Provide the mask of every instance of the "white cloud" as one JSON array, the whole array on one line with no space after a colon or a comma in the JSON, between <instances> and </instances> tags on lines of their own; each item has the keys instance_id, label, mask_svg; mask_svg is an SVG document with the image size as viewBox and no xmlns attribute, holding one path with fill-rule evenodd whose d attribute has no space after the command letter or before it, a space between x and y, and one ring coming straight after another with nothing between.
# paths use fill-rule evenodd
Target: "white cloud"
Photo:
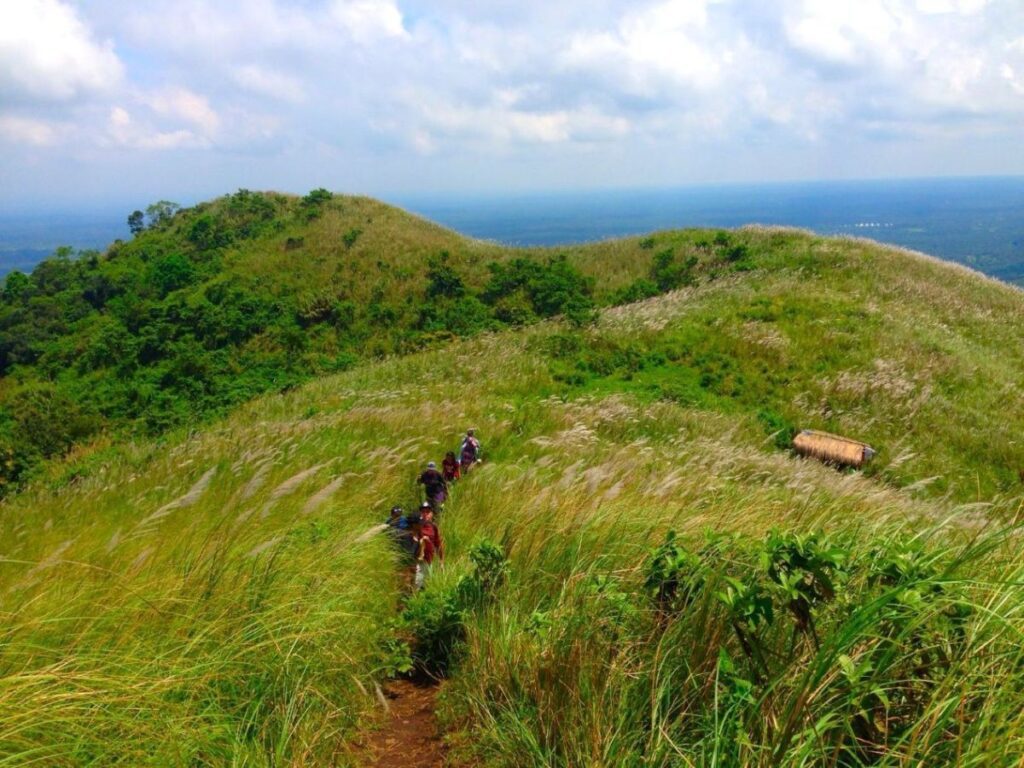
<instances>
[{"instance_id":1,"label":"white cloud","mask_svg":"<svg viewBox=\"0 0 1024 768\"><path fill-rule=\"evenodd\" d=\"M901 20L883 0L860 0L855 4L825 0L804 0L798 12L790 16L784 24L789 42L797 49L812 57L827 63L851 66L868 64L872 60L893 61L902 51L893 39L900 27Z\"/></svg>"},{"instance_id":2,"label":"white cloud","mask_svg":"<svg viewBox=\"0 0 1024 768\"><path fill-rule=\"evenodd\" d=\"M97 42L74 8L57 0L8 0L0 4L0 93L19 100L38 101L66 101L87 93L107 90L118 84L123 74L123 66L115 53L111 42Z\"/></svg>"},{"instance_id":3,"label":"white cloud","mask_svg":"<svg viewBox=\"0 0 1024 768\"><path fill-rule=\"evenodd\" d=\"M623 14L613 29L581 32L574 35L567 50L561 60L564 66L589 72L639 95L650 95L668 85L705 89L713 88L720 80L722 69L731 62L731 53L706 34L708 0L669 0Z\"/></svg>"},{"instance_id":4,"label":"white cloud","mask_svg":"<svg viewBox=\"0 0 1024 768\"><path fill-rule=\"evenodd\" d=\"M44 120L6 115L8 116L0 116L0 136L11 143L42 147L54 145L67 131L67 126L58 125Z\"/></svg>"},{"instance_id":5,"label":"white cloud","mask_svg":"<svg viewBox=\"0 0 1024 768\"><path fill-rule=\"evenodd\" d=\"M478 105L462 105L445 101L437 94L410 93L406 98L407 104L416 114L410 125L403 121L390 121L378 125L380 129L404 137L418 152L433 153L443 146L455 149L465 143L481 146L495 146L505 149L516 146L555 144L598 144L623 138L631 131L630 121L623 117L604 114L591 108L544 110L528 110L518 106L522 93L500 90L492 101Z\"/></svg>"},{"instance_id":6,"label":"white cloud","mask_svg":"<svg viewBox=\"0 0 1024 768\"><path fill-rule=\"evenodd\" d=\"M276 100L292 103L300 103L306 99L305 87L301 81L291 76L256 65L246 65L237 68L233 74L235 82L244 89L258 95L264 95Z\"/></svg>"},{"instance_id":7,"label":"white cloud","mask_svg":"<svg viewBox=\"0 0 1024 768\"><path fill-rule=\"evenodd\" d=\"M1008 147L1024 122L1024 3L1017 0L779 0L767 4L748 0L503 0L470 4L460 0L178 0L170 8L164 0L0 0L0 143L45 146L52 157L94 157L96 146L138 149L140 167L156 166L159 149L189 149L181 169L213 176L216 162L242 171L247 186L278 186L300 177L324 185L324 157L338 158L339 174L353 185L387 183L393 188L421 183L412 167L421 162L477 180L484 166L493 185L534 172L536 186L595 176L615 157L631 157L630 169L648 166L667 179L667 167L717 166L711 158L764 157L765 167L781 174L785 158L803 158L804 167L826 166L842 155L847 168L857 166L850 149L942 137L945 153L920 146L940 163L963 145L982 158L995 137ZM869 165L884 153L863 151L865 173L889 173ZM10 151L3 162L11 168L21 161ZM226 189L242 183L225 174Z\"/></svg>"},{"instance_id":8,"label":"white cloud","mask_svg":"<svg viewBox=\"0 0 1024 768\"><path fill-rule=\"evenodd\" d=\"M1003 78L1017 94L1024 96L1024 77L1019 76L1014 68L1008 64L1003 64L999 72Z\"/></svg>"},{"instance_id":9,"label":"white cloud","mask_svg":"<svg viewBox=\"0 0 1024 768\"><path fill-rule=\"evenodd\" d=\"M193 132L187 129L167 130L159 130L147 124L139 124L124 107L115 107L110 110L107 127L109 140L117 146L149 150L160 150L202 146L205 142Z\"/></svg>"},{"instance_id":10,"label":"white cloud","mask_svg":"<svg viewBox=\"0 0 1024 768\"><path fill-rule=\"evenodd\" d=\"M204 135L210 137L217 133L221 122L220 117L211 107L207 98L184 87L172 87L144 95L141 100L157 114L163 117L182 121L190 124Z\"/></svg>"},{"instance_id":11,"label":"white cloud","mask_svg":"<svg viewBox=\"0 0 1024 768\"><path fill-rule=\"evenodd\" d=\"M395 3L390 0L334 0L331 6L331 13L334 19L353 36L356 41L362 43L371 43L378 39L393 37L403 38L408 36L403 24L403 16Z\"/></svg>"},{"instance_id":12,"label":"white cloud","mask_svg":"<svg viewBox=\"0 0 1024 768\"><path fill-rule=\"evenodd\" d=\"M916 9L922 13L929 14L939 14L958 13L962 15L974 15L982 12L989 4L989 0L917 0Z\"/></svg>"}]
</instances>

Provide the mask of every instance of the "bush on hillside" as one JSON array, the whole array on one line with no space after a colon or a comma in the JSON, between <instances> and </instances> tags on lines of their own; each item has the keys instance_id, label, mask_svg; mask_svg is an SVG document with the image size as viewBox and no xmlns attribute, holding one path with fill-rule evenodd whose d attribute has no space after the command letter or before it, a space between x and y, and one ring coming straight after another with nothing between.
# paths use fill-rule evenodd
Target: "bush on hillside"
<instances>
[{"instance_id":1,"label":"bush on hillside","mask_svg":"<svg viewBox=\"0 0 1024 768\"><path fill-rule=\"evenodd\" d=\"M440 255L429 259L428 263L426 297L430 301L441 299L458 299L465 295L466 288L462 279L454 269L449 264L449 253L443 250Z\"/></svg>"},{"instance_id":2,"label":"bush on hillside","mask_svg":"<svg viewBox=\"0 0 1024 768\"><path fill-rule=\"evenodd\" d=\"M551 317L562 314L575 323L583 323L591 319L594 308L593 295L593 281L585 277L567 261L564 255L550 258L545 264L526 258L517 258L505 264L493 262L488 265L491 275L481 297L485 303L494 306L501 304L505 307L517 306L523 309L528 308L534 317ZM522 320L523 312L510 315Z\"/></svg>"},{"instance_id":3,"label":"bush on hillside","mask_svg":"<svg viewBox=\"0 0 1024 768\"><path fill-rule=\"evenodd\" d=\"M510 569L504 548L484 538L468 550L473 569L453 582L441 585L434 581L428 582L427 588L410 597L403 614L403 631L411 637L412 656L417 667L433 676L445 676L458 660L463 650L467 622L473 612L484 607L505 584Z\"/></svg>"}]
</instances>

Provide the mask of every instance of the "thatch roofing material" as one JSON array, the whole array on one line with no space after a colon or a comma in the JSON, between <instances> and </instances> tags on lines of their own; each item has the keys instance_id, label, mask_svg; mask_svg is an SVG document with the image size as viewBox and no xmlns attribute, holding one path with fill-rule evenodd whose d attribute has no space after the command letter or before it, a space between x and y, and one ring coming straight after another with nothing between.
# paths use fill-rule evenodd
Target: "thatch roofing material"
<instances>
[{"instance_id":1,"label":"thatch roofing material","mask_svg":"<svg viewBox=\"0 0 1024 768\"><path fill-rule=\"evenodd\" d=\"M815 430L803 430L793 441L794 450L801 455L816 458L822 461L840 466L848 466L856 468L860 468L875 455L875 451L865 443L847 438Z\"/></svg>"}]
</instances>

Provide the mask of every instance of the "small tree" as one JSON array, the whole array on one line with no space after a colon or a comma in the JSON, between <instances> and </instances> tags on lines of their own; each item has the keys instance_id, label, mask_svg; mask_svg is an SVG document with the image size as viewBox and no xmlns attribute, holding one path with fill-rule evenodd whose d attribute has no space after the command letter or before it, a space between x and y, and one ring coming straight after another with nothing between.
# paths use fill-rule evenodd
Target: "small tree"
<instances>
[{"instance_id":1,"label":"small tree","mask_svg":"<svg viewBox=\"0 0 1024 768\"><path fill-rule=\"evenodd\" d=\"M132 235L136 236L142 232L145 229L144 214L141 210L134 210L128 217L127 221L129 229Z\"/></svg>"},{"instance_id":2,"label":"small tree","mask_svg":"<svg viewBox=\"0 0 1024 768\"><path fill-rule=\"evenodd\" d=\"M171 219L181 206L176 203L164 200L161 200L148 206L145 213L150 227L154 227L165 223Z\"/></svg>"},{"instance_id":3,"label":"small tree","mask_svg":"<svg viewBox=\"0 0 1024 768\"><path fill-rule=\"evenodd\" d=\"M5 302L12 303L16 300L21 298L31 287L31 282L29 276L18 270L12 270L6 277L4 282L3 289L0 294Z\"/></svg>"}]
</instances>

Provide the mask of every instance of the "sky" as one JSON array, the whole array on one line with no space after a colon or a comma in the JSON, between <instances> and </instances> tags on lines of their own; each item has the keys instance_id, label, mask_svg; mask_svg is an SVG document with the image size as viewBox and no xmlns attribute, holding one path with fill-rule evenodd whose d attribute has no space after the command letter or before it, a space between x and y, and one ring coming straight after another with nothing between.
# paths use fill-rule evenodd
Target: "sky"
<instances>
[{"instance_id":1,"label":"sky","mask_svg":"<svg viewBox=\"0 0 1024 768\"><path fill-rule=\"evenodd\" d=\"M488 194L790 180L1023 174L1024 170L1024 0L564 0L234 0L230 3L201 0L0 0L0 208L141 205L161 198L190 203L241 188L303 192L316 187L371 195Z\"/></svg>"}]
</instances>

